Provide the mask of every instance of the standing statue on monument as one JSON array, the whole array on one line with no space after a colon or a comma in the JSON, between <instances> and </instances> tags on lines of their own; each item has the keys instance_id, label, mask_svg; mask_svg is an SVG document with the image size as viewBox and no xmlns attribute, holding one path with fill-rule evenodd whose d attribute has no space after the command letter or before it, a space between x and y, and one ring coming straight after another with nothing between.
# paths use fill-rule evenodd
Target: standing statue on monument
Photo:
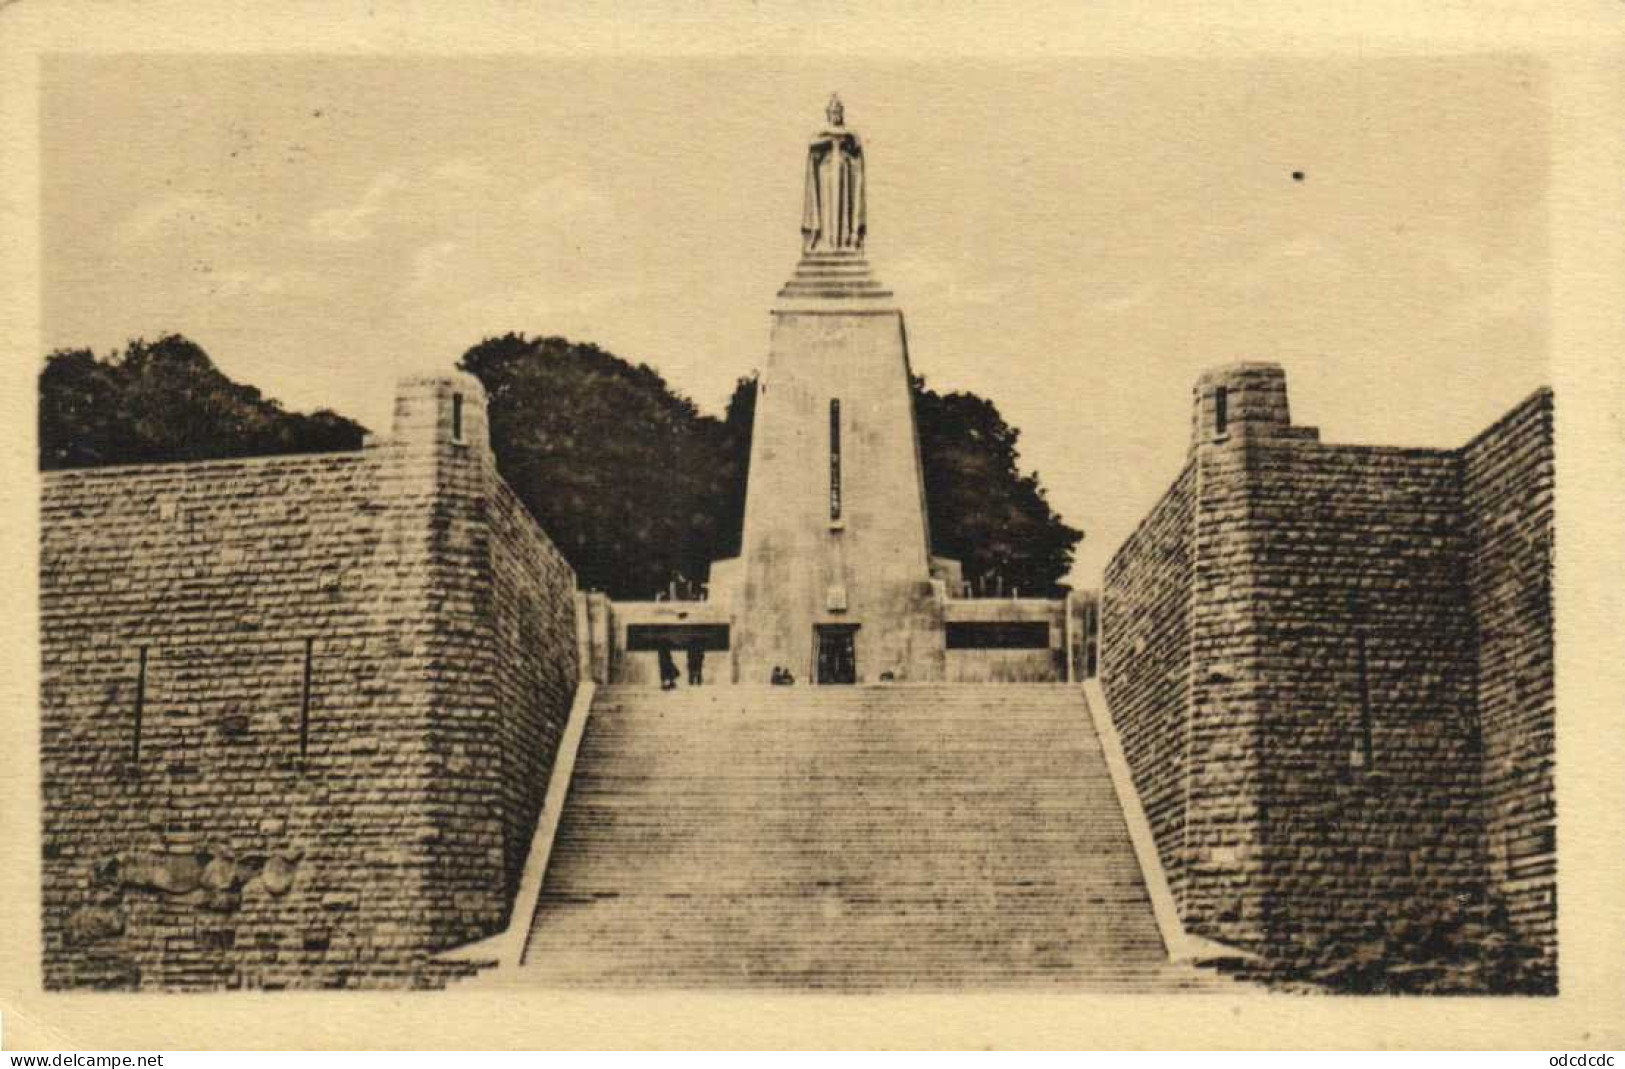
<instances>
[{"instance_id":1,"label":"standing statue on monument","mask_svg":"<svg viewBox=\"0 0 1625 1069\"><path fill-rule=\"evenodd\" d=\"M865 186L862 147L857 136L844 128L844 110L838 96L833 94L826 110L829 126L813 138L808 149L802 230L804 253L862 249L866 233Z\"/></svg>"}]
</instances>

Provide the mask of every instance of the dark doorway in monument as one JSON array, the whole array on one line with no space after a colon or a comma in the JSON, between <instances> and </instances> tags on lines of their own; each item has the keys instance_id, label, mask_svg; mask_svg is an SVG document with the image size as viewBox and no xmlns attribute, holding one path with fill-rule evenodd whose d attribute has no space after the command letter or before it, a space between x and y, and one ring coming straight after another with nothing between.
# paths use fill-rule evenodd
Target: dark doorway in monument
<instances>
[{"instance_id":1,"label":"dark doorway in monument","mask_svg":"<svg viewBox=\"0 0 1625 1069\"><path fill-rule=\"evenodd\" d=\"M857 624L826 624L815 626L815 682L820 685L849 685L857 682L855 646Z\"/></svg>"}]
</instances>

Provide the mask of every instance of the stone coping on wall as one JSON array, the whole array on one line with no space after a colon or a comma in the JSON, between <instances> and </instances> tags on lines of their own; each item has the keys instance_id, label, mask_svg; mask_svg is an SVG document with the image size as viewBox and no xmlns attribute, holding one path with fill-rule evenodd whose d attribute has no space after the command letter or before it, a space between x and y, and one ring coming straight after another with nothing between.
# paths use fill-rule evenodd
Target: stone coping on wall
<instances>
[{"instance_id":1,"label":"stone coping on wall","mask_svg":"<svg viewBox=\"0 0 1625 1069\"><path fill-rule=\"evenodd\" d=\"M40 478L46 485L84 479L93 480L119 478L151 472L171 472L184 469L187 474L196 473L199 477L246 466L304 465L327 462L336 464L355 463L369 459L369 455L376 446L369 445L350 449L295 453L283 453L197 459L178 459L120 464L113 463L79 467L40 470Z\"/></svg>"},{"instance_id":2,"label":"stone coping on wall","mask_svg":"<svg viewBox=\"0 0 1625 1069\"><path fill-rule=\"evenodd\" d=\"M1007 598L948 598L945 603L946 622L992 621L996 622L1058 619L1065 611L1066 599Z\"/></svg>"}]
</instances>

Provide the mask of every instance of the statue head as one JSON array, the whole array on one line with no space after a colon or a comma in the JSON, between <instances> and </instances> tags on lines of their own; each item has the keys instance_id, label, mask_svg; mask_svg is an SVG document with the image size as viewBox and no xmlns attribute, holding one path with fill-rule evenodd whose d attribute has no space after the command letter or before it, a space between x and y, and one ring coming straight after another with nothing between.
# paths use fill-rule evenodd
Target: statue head
<instances>
[{"instance_id":1,"label":"statue head","mask_svg":"<svg viewBox=\"0 0 1625 1069\"><path fill-rule=\"evenodd\" d=\"M844 108L837 94L832 94L826 109L826 115L831 125L837 127L842 126L844 122Z\"/></svg>"}]
</instances>

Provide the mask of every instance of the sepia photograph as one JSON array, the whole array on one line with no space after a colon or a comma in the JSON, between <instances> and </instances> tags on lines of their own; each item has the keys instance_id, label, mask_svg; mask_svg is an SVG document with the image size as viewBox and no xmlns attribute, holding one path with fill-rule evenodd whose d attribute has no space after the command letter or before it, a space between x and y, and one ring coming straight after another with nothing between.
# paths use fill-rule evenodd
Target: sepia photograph
<instances>
[{"instance_id":1,"label":"sepia photograph","mask_svg":"<svg viewBox=\"0 0 1625 1069\"><path fill-rule=\"evenodd\" d=\"M1559 738L1557 558L1570 534L1557 433L1575 380L1561 376L1557 77L1535 49L1465 48L1246 52L866 52L858 35L847 50L52 48L34 58L38 340L18 375L34 483L30 667L37 718L19 847L39 859L24 987L93 1014L97 999L214 995L223 1010L320 991L335 1014L375 993L547 1007L551 1000L1005 998L1144 999L1213 1016L1342 1012L1338 1007L1560 1007L1570 992L1566 825Z\"/></svg>"}]
</instances>

